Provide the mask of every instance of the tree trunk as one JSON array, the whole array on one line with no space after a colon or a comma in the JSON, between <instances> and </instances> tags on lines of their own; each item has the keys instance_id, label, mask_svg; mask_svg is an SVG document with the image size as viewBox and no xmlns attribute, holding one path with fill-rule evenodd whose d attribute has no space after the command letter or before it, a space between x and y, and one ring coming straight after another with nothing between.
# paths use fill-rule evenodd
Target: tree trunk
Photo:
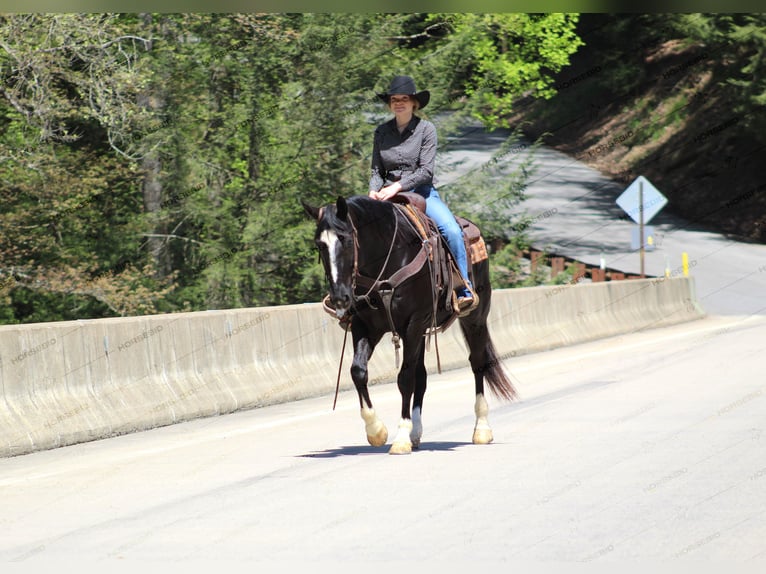
<instances>
[{"instance_id":1,"label":"tree trunk","mask_svg":"<svg viewBox=\"0 0 766 574\"><path fill-rule=\"evenodd\" d=\"M145 152L141 160L143 175L142 188L143 202L145 211L149 216L148 220L152 226L151 234L163 236L167 233L166 224L162 221L159 213L161 209L163 197L163 187L161 175L162 167L159 150L155 148ZM171 273L172 269L166 237L151 237L147 239L148 250L153 260L156 278L165 278ZM165 101L160 82L154 80L138 98L138 105L154 113L162 110ZM154 38L154 31L153 18L151 14L140 14L147 38ZM147 45L147 51L152 51L152 40Z\"/></svg>"},{"instance_id":2,"label":"tree trunk","mask_svg":"<svg viewBox=\"0 0 766 574\"><path fill-rule=\"evenodd\" d=\"M257 191L256 183L260 177L261 169L261 153L260 148L261 140L263 136L262 132L259 108L259 101L257 95L253 95L253 99L252 120L250 124L249 139L248 162L248 179L247 190L249 195L255 196Z\"/></svg>"}]
</instances>

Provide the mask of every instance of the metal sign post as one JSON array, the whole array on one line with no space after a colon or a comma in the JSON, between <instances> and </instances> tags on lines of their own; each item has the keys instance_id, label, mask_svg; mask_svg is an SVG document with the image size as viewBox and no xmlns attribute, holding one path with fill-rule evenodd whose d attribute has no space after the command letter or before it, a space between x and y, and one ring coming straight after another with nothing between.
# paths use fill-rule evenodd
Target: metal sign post
<instances>
[{"instance_id":1,"label":"metal sign post","mask_svg":"<svg viewBox=\"0 0 766 574\"><path fill-rule=\"evenodd\" d=\"M615 201L639 226L639 234L640 272L641 277L645 277L645 226L667 203L667 198L661 193L643 176L638 176Z\"/></svg>"},{"instance_id":2,"label":"metal sign post","mask_svg":"<svg viewBox=\"0 0 766 574\"><path fill-rule=\"evenodd\" d=\"M640 255L640 275L643 279L645 276L645 258L644 235L644 208L643 185L643 181L639 181L639 233Z\"/></svg>"}]
</instances>

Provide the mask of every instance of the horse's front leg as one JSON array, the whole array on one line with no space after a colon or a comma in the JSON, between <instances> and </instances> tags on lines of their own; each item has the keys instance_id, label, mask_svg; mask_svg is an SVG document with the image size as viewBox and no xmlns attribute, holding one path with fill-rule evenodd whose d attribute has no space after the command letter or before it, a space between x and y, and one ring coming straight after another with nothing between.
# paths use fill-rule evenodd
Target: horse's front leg
<instances>
[{"instance_id":1,"label":"horse's front leg","mask_svg":"<svg viewBox=\"0 0 766 574\"><path fill-rule=\"evenodd\" d=\"M351 369L351 375L359 396L361 416L364 421L367 438L370 445L377 447L384 445L388 437L388 431L377 415L372 405L368 389L368 362L376 345L381 336L371 339L365 329L354 323L352 330L354 345L354 357Z\"/></svg>"},{"instance_id":2,"label":"horse's front leg","mask_svg":"<svg viewBox=\"0 0 766 574\"><path fill-rule=\"evenodd\" d=\"M423 354L423 336L409 335L404 341L403 363L398 376L398 384L402 401L401 416L397 434L389 451L390 454L409 454L413 449L413 437L419 446L420 438L419 434L422 430L418 411L418 424L421 430L413 429L413 422L411 412L412 399L415 388L416 377Z\"/></svg>"}]
</instances>

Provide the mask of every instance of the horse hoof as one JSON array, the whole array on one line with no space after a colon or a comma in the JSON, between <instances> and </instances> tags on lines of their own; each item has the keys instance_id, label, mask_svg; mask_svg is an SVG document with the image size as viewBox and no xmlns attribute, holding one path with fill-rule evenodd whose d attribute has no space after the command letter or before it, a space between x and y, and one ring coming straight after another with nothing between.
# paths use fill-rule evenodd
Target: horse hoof
<instances>
[{"instance_id":1,"label":"horse hoof","mask_svg":"<svg viewBox=\"0 0 766 574\"><path fill-rule=\"evenodd\" d=\"M493 435L491 429L476 429L474 430L472 442L475 444L490 444L493 440Z\"/></svg>"},{"instance_id":2,"label":"horse hoof","mask_svg":"<svg viewBox=\"0 0 766 574\"><path fill-rule=\"evenodd\" d=\"M411 454L413 446L411 442L400 443L394 442L389 450L389 454L396 455Z\"/></svg>"},{"instance_id":3,"label":"horse hoof","mask_svg":"<svg viewBox=\"0 0 766 574\"><path fill-rule=\"evenodd\" d=\"M422 416L420 407L416 407L413 409L412 428L409 435L413 450L419 449L423 432Z\"/></svg>"},{"instance_id":4,"label":"horse hoof","mask_svg":"<svg viewBox=\"0 0 766 574\"><path fill-rule=\"evenodd\" d=\"M406 419L401 419L399 424L398 431L391 448L389 452L391 454L410 454L412 451L413 443L411 437L412 436L413 424L412 420Z\"/></svg>"},{"instance_id":5,"label":"horse hoof","mask_svg":"<svg viewBox=\"0 0 766 574\"><path fill-rule=\"evenodd\" d=\"M385 445L388 438L388 433L386 427L381 424L380 428L376 434L372 435L367 435L367 439L370 445L374 447L379 447Z\"/></svg>"},{"instance_id":6,"label":"horse hoof","mask_svg":"<svg viewBox=\"0 0 766 574\"><path fill-rule=\"evenodd\" d=\"M385 426L375 413L374 409L368 408L362 408L361 415L365 423L365 428L367 439L370 445L375 447L379 447L385 444L388 438L388 432Z\"/></svg>"}]
</instances>

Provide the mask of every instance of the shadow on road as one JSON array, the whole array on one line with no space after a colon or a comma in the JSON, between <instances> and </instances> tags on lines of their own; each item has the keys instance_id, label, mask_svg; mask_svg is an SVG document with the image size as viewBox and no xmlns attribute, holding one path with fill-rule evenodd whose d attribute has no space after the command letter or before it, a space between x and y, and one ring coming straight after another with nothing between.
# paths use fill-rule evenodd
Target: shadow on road
<instances>
[{"instance_id":1,"label":"shadow on road","mask_svg":"<svg viewBox=\"0 0 766 574\"><path fill-rule=\"evenodd\" d=\"M304 454L298 456L304 458L334 458L343 456L374 455L386 454L391 445L386 445L382 447L374 447L367 445L355 445L351 446L347 446ZM433 442L423 442L418 450L431 452L448 451L454 451L460 447L473 445L469 442L435 441Z\"/></svg>"}]
</instances>

